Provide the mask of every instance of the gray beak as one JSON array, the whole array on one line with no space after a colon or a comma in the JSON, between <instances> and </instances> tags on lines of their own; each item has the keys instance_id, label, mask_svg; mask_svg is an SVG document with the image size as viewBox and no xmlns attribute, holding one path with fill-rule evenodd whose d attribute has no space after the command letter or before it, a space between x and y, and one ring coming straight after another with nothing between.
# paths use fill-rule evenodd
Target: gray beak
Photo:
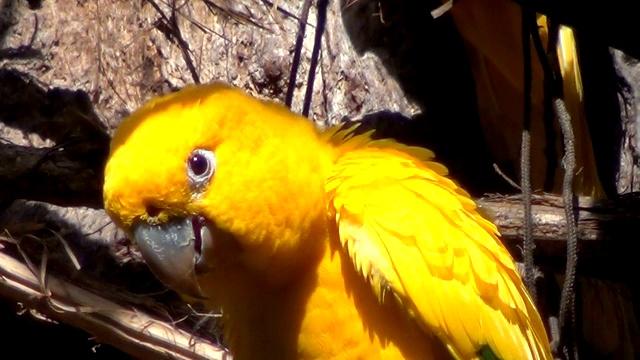
<instances>
[{"instance_id":1,"label":"gray beak","mask_svg":"<svg viewBox=\"0 0 640 360\"><path fill-rule=\"evenodd\" d=\"M178 292L196 298L206 298L199 285L197 278L199 265L204 250L212 245L213 241L211 233L205 224L202 218L187 218L175 219L161 225L151 225L144 223L140 223L133 228L133 233L137 244L143 257L152 271L165 285Z\"/></svg>"}]
</instances>

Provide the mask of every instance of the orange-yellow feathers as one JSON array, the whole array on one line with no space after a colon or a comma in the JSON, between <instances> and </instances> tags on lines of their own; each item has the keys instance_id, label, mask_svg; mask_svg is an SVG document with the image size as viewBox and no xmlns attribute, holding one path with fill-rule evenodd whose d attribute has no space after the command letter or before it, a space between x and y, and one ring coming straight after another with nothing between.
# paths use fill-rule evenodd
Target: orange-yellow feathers
<instances>
[{"instance_id":1,"label":"orange-yellow feathers","mask_svg":"<svg viewBox=\"0 0 640 360\"><path fill-rule=\"evenodd\" d=\"M495 226L480 216L466 193L443 175L443 170L440 165L427 161L419 162L414 158L394 149L367 147L346 154L339 159L327 185L330 202L330 211L338 224L341 242L352 258L354 265L371 284L378 297L394 296L426 332L432 333L441 339L455 357L465 359L474 358L481 347L488 346L500 358L526 359L549 358L549 349L543 325L523 285L511 257L497 238Z\"/></svg>"},{"instance_id":2,"label":"orange-yellow feathers","mask_svg":"<svg viewBox=\"0 0 640 360\"><path fill-rule=\"evenodd\" d=\"M551 359L548 341L539 316L515 268L513 260L498 239L495 226L480 216L468 194L447 177L445 167L435 162L429 150L402 145L390 140L371 140L370 133L354 136L353 129L332 128L323 133L307 120L276 104L259 101L225 85L189 87L175 94L154 101L126 119L116 133L105 177L105 207L110 215L144 247L143 256L151 261L152 269L177 288L200 293L209 306L222 307L227 341L236 359L403 359L475 359L491 353L501 359ZM210 177L197 178L190 161L198 151L208 154L208 164L214 168ZM173 253L182 256L190 262L184 267L173 262L188 284L183 287L163 265Z\"/></svg>"}]
</instances>

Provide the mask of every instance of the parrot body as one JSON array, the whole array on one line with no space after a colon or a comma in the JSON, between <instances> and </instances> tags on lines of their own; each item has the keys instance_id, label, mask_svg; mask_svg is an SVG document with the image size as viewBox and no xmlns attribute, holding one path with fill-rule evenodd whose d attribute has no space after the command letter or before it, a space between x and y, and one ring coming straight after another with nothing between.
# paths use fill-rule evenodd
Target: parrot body
<instances>
[{"instance_id":1,"label":"parrot body","mask_svg":"<svg viewBox=\"0 0 640 360\"><path fill-rule=\"evenodd\" d=\"M189 297L199 298L212 308L222 308L226 339L236 359L551 359L548 340L542 322L518 274L512 258L500 242L494 225L481 216L467 193L446 177L446 168L433 161L433 154L425 149L405 146L390 140L372 140L369 133L356 135L353 128L334 127L322 132L310 122L278 104L256 100L238 90L219 84L191 87L153 101L127 118L115 133L105 175L105 209L115 222L133 238L153 272L168 286Z\"/></svg>"}]
</instances>

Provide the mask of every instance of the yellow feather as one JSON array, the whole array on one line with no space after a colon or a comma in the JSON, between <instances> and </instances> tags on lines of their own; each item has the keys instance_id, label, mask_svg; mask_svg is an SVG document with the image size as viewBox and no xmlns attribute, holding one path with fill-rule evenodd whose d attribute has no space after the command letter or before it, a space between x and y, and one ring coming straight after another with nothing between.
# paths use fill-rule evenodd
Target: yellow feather
<instances>
[{"instance_id":1,"label":"yellow feather","mask_svg":"<svg viewBox=\"0 0 640 360\"><path fill-rule=\"evenodd\" d=\"M335 214L343 244L350 254L355 265L371 283L375 291L382 282L389 285L423 328L439 337L456 358L473 358L482 345L493 345L492 349L500 358L547 359L551 356L544 328L509 255L496 236L495 228L487 223L475 210L472 201L449 180L436 173L424 163L388 149L365 146L346 153L339 158L327 183L327 190L330 199L329 212ZM501 331L489 334L482 324L490 320ZM396 148L401 152L402 148L399 144Z\"/></svg>"}]
</instances>

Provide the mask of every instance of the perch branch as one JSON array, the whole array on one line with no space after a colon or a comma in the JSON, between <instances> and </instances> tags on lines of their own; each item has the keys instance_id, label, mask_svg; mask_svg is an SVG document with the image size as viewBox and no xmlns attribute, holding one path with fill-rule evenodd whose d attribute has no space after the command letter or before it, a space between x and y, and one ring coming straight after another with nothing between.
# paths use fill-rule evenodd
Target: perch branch
<instances>
[{"instance_id":1,"label":"perch branch","mask_svg":"<svg viewBox=\"0 0 640 360\"><path fill-rule=\"evenodd\" d=\"M629 280L634 266L633 253L628 251L629 234L633 234L640 219L640 208L633 199L629 202L601 200L585 197L579 197L575 207L577 223L577 233L581 254L581 259L585 265L579 270L580 274L600 277ZM551 263L559 269L563 269L566 260L567 230L562 197L558 195L545 194L543 195L534 195L532 201L532 211L534 226L533 236L535 244L537 262ZM517 260L521 256L520 249L524 232L524 213L521 196L489 196L477 200L482 209L495 222L501 233L503 241Z\"/></svg>"},{"instance_id":2,"label":"perch branch","mask_svg":"<svg viewBox=\"0 0 640 360\"><path fill-rule=\"evenodd\" d=\"M113 345L138 358L165 358L169 355L177 359L230 359L227 353L218 347L177 328L170 323L158 319L132 307L121 305L111 299L96 294L50 274L46 274L44 286L40 281L41 274L36 274L25 264L3 251L0 243L0 296L22 303L28 308L36 310L47 317L82 329L94 335L98 341Z\"/></svg>"}]
</instances>

